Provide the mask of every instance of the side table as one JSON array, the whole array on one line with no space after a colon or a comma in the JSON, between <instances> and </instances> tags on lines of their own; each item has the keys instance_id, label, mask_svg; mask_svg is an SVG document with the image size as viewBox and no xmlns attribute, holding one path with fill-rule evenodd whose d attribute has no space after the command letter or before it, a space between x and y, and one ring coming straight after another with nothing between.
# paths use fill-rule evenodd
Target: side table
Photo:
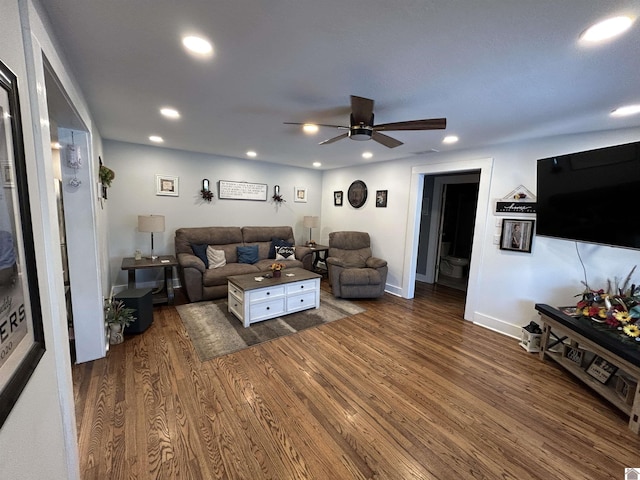
<instances>
[{"instance_id":1,"label":"side table","mask_svg":"<svg viewBox=\"0 0 640 480\"><path fill-rule=\"evenodd\" d=\"M317 266L319 261L325 262L326 258L328 254L329 247L324 245L315 244L314 246L305 245L310 248L313 254L312 266L312 270L323 275L327 274L327 269L321 269Z\"/></svg>"},{"instance_id":2,"label":"side table","mask_svg":"<svg viewBox=\"0 0 640 480\"><path fill-rule=\"evenodd\" d=\"M173 275L173 268L179 266L175 256L167 255L165 256L160 256L156 259L144 258L140 260L136 260L132 257L123 258L121 269L128 271L128 288L132 289L136 288L136 270L156 268L164 268L164 284L163 289L160 293L153 295L153 304L167 303L172 306L174 302Z\"/></svg>"}]
</instances>

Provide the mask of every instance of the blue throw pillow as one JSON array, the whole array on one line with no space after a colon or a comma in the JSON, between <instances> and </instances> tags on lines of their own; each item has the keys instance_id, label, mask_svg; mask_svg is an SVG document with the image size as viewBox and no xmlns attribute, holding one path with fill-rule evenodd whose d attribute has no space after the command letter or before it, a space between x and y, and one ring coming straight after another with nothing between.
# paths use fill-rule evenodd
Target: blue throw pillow
<instances>
[{"instance_id":1,"label":"blue throw pillow","mask_svg":"<svg viewBox=\"0 0 640 480\"><path fill-rule=\"evenodd\" d=\"M276 247L282 246L286 246L289 247L293 246L293 243L287 242L286 240L275 237L272 238L270 249L269 252L269 258L271 258L275 259L276 257Z\"/></svg>"},{"instance_id":2,"label":"blue throw pillow","mask_svg":"<svg viewBox=\"0 0 640 480\"><path fill-rule=\"evenodd\" d=\"M252 264L256 263L259 259L258 252L258 245L254 245L252 246L247 246L237 247L238 263Z\"/></svg>"},{"instance_id":3,"label":"blue throw pillow","mask_svg":"<svg viewBox=\"0 0 640 480\"><path fill-rule=\"evenodd\" d=\"M194 254L204 262L205 266L205 268L208 268L208 260L206 252L207 250L208 245L206 244L192 244L191 247L193 251Z\"/></svg>"}]
</instances>

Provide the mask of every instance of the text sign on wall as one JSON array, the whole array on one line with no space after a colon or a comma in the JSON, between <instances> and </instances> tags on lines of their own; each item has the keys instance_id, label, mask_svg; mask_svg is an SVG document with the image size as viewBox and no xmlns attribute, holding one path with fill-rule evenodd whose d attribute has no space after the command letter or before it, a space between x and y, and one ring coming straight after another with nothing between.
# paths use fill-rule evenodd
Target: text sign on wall
<instances>
[{"instance_id":1,"label":"text sign on wall","mask_svg":"<svg viewBox=\"0 0 640 480\"><path fill-rule=\"evenodd\" d=\"M524 202L502 201L496 201L496 213L523 214L535 214L536 212L537 202Z\"/></svg>"},{"instance_id":2,"label":"text sign on wall","mask_svg":"<svg viewBox=\"0 0 640 480\"><path fill-rule=\"evenodd\" d=\"M267 184L263 184L244 182L238 182L219 180L219 199L230 199L267 201Z\"/></svg>"}]
</instances>

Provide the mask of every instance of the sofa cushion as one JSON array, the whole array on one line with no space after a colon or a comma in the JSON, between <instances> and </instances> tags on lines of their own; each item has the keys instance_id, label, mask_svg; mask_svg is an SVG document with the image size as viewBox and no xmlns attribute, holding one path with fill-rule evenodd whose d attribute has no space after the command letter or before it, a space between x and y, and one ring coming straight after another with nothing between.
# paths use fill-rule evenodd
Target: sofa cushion
<instances>
[{"instance_id":1,"label":"sofa cushion","mask_svg":"<svg viewBox=\"0 0 640 480\"><path fill-rule=\"evenodd\" d=\"M273 237L271 240L271 244L268 256L268 258L275 259L276 257L276 247L283 246L289 247L294 245L290 242L284 239Z\"/></svg>"},{"instance_id":2,"label":"sofa cushion","mask_svg":"<svg viewBox=\"0 0 640 480\"><path fill-rule=\"evenodd\" d=\"M206 244L193 244L192 243L191 248L194 254L204 262L205 266L207 269L209 264L207 256L207 251L208 245Z\"/></svg>"},{"instance_id":3,"label":"sofa cushion","mask_svg":"<svg viewBox=\"0 0 640 480\"><path fill-rule=\"evenodd\" d=\"M241 246L237 247L238 263L252 264L256 263L259 259L259 250L257 245L253 245L251 246Z\"/></svg>"},{"instance_id":4,"label":"sofa cushion","mask_svg":"<svg viewBox=\"0 0 640 480\"><path fill-rule=\"evenodd\" d=\"M209 245L206 250L208 262L209 262L208 269L223 267L226 263L225 253L224 250L216 250L213 246Z\"/></svg>"},{"instance_id":5,"label":"sofa cushion","mask_svg":"<svg viewBox=\"0 0 640 480\"><path fill-rule=\"evenodd\" d=\"M284 261L295 260L295 246L275 246L276 255L275 259L280 261Z\"/></svg>"}]
</instances>

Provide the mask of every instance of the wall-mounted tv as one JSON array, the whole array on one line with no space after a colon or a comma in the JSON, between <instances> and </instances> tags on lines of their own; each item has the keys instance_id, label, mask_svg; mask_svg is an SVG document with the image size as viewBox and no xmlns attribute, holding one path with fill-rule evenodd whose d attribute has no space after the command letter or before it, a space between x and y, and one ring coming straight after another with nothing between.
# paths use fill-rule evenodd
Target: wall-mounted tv
<instances>
[{"instance_id":1,"label":"wall-mounted tv","mask_svg":"<svg viewBox=\"0 0 640 480\"><path fill-rule=\"evenodd\" d=\"M537 211L536 234L545 236L629 248L640 249L640 142L626 144L543 159L537 161Z\"/></svg>"}]
</instances>

